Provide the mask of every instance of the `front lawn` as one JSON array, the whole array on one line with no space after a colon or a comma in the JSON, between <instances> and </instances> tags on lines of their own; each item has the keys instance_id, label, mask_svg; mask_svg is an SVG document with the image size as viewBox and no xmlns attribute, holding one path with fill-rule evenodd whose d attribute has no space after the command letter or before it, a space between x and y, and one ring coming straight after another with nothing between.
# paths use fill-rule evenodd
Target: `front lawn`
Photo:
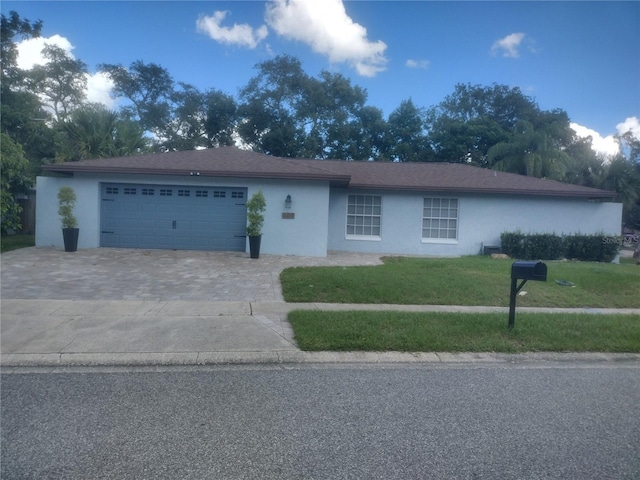
<instances>
[{"instance_id":1,"label":"front lawn","mask_svg":"<svg viewBox=\"0 0 640 480\"><path fill-rule=\"evenodd\" d=\"M294 330L297 343L302 350L311 351L392 351L415 352L493 352L516 353L533 351L578 352L640 352L640 318L632 315L562 314L540 314L518 313L513 331L507 330L508 314L436 313L349 311L317 311L299 310L290 312L288 319Z\"/></svg>"},{"instance_id":2,"label":"front lawn","mask_svg":"<svg viewBox=\"0 0 640 480\"><path fill-rule=\"evenodd\" d=\"M35 244L35 239L34 235L2 235L0 242L0 252L6 252L17 249L34 246Z\"/></svg>"},{"instance_id":3,"label":"front lawn","mask_svg":"<svg viewBox=\"0 0 640 480\"><path fill-rule=\"evenodd\" d=\"M509 306L511 260L499 260L481 256L470 256L459 258L430 258L386 257L383 265L346 267L297 267L284 270L280 275L285 302L340 303L462 305ZM518 306L551 307L587 307L640 308L640 267L632 264L607 264L603 263L547 261L548 273L547 282L528 282L522 290L527 294L518 297ZM573 283L574 287L560 286L555 280L563 280Z\"/></svg>"}]
</instances>

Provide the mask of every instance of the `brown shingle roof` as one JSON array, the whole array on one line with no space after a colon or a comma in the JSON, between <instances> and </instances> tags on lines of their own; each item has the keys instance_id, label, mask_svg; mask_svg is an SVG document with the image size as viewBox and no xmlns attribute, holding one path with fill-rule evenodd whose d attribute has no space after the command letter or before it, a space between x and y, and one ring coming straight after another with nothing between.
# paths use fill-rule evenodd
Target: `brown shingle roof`
<instances>
[{"instance_id":1,"label":"brown shingle roof","mask_svg":"<svg viewBox=\"0 0 640 480\"><path fill-rule=\"evenodd\" d=\"M91 173L120 173L188 176L197 173L202 176L227 177L235 177L325 180L347 184L349 175L322 170L310 162L304 162L294 159L275 157L231 147L222 147L203 150L194 150L102 159L60 163L44 166L43 170L60 173L86 172Z\"/></svg>"},{"instance_id":2,"label":"brown shingle roof","mask_svg":"<svg viewBox=\"0 0 640 480\"><path fill-rule=\"evenodd\" d=\"M47 171L62 173L86 172L91 173L118 173L190 176L197 173L202 176L219 177L262 178L329 181L332 185L358 189L378 189L441 192L452 192L598 198L606 199L615 197L616 193L587 187L458 164L432 163L351 162L335 160L309 160L275 157L231 147L222 147L214 149L197 150L53 164L42 167Z\"/></svg>"}]
</instances>

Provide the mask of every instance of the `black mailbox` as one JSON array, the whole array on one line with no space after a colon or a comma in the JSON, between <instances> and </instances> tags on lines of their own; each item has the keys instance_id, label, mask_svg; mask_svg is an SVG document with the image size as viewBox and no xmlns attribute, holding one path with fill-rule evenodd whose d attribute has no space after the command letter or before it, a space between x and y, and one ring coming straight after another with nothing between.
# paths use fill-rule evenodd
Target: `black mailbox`
<instances>
[{"instance_id":1,"label":"black mailbox","mask_svg":"<svg viewBox=\"0 0 640 480\"><path fill-rule=\"evenodd\" d=\"M518 279L540 281L547 281L547 265L540 261L517 261L512 264L511 273L511 279Z\"/></svg>"},{"instance_id":2,"label":"black mailbox","mask_svg":"<svg viewBox=\"0 0 640 480\"><path fill-rule=\"evenodd\" d=\"M508 328L513 329L515 322L515 318L516 298L517 294L528 280L541 281L547 281L547 265L540 261L517 261L512 264L511 273L511 284ZM518 286L518 280L523 280Z\"/></svg>"}]
</instances>

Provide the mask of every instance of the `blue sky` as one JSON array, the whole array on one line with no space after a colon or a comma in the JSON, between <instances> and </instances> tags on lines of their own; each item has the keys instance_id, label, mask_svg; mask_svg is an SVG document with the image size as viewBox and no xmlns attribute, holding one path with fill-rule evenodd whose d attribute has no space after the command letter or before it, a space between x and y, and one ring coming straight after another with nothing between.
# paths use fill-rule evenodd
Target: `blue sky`
<instances>
[{"instance_id":1,"label":"blue sky","mask_svg":"<svg viewBox=\"0 0 640 480\"><path fill-rule=\"evenodd\" d=\"M432 107L453 91L457 83L488 85L496 83L518 88L536 100L541 109L565 109L575 126L593 130L592 135L604 137L630 129L640 135L640 2L584 1L497 2L333 0L271 0L266 2L252 1L136 1L59 1L1 2L3 14L15 9L23 18L44 21L43 38L65 47L73 56L87 63L92 74L99 63L119 63L127 66L135 60L159 63L176 79L204 89L215 88L234 95L256 72L254 65L282 53L299 57L307 74L315 76L323 69L343 74L368 91L368 104L381 108L386 116L408 97L419 107ZM41 45L32 45L31 54L25 44L20 59L33 62ZM97 76L90 87L96 90L107 88Z\"/></svg>"}]
</instances>

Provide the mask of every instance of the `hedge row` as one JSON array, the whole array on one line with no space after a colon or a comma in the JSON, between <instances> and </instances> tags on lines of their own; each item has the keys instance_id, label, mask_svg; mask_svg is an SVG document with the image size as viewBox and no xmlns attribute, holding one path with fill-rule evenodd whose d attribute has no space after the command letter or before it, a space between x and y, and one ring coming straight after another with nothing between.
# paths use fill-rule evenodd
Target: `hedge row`
<instances>
[{"instance_id":1,"label":"hedge row","mask_svg":"<svg viewBox=\"0 0 640 480\"><path fill-rule=\"evenodd\" d=\"M553 234L525 234L517 232L505 232L501 234L501 251L513 258L524 260L555 260L564 258L585 261L610 262L615 258L619 251L619 242L611 240L616 238L602 234L598 235L582 235L578 234L561 236Z\"/></svg>"}]
</instances>

